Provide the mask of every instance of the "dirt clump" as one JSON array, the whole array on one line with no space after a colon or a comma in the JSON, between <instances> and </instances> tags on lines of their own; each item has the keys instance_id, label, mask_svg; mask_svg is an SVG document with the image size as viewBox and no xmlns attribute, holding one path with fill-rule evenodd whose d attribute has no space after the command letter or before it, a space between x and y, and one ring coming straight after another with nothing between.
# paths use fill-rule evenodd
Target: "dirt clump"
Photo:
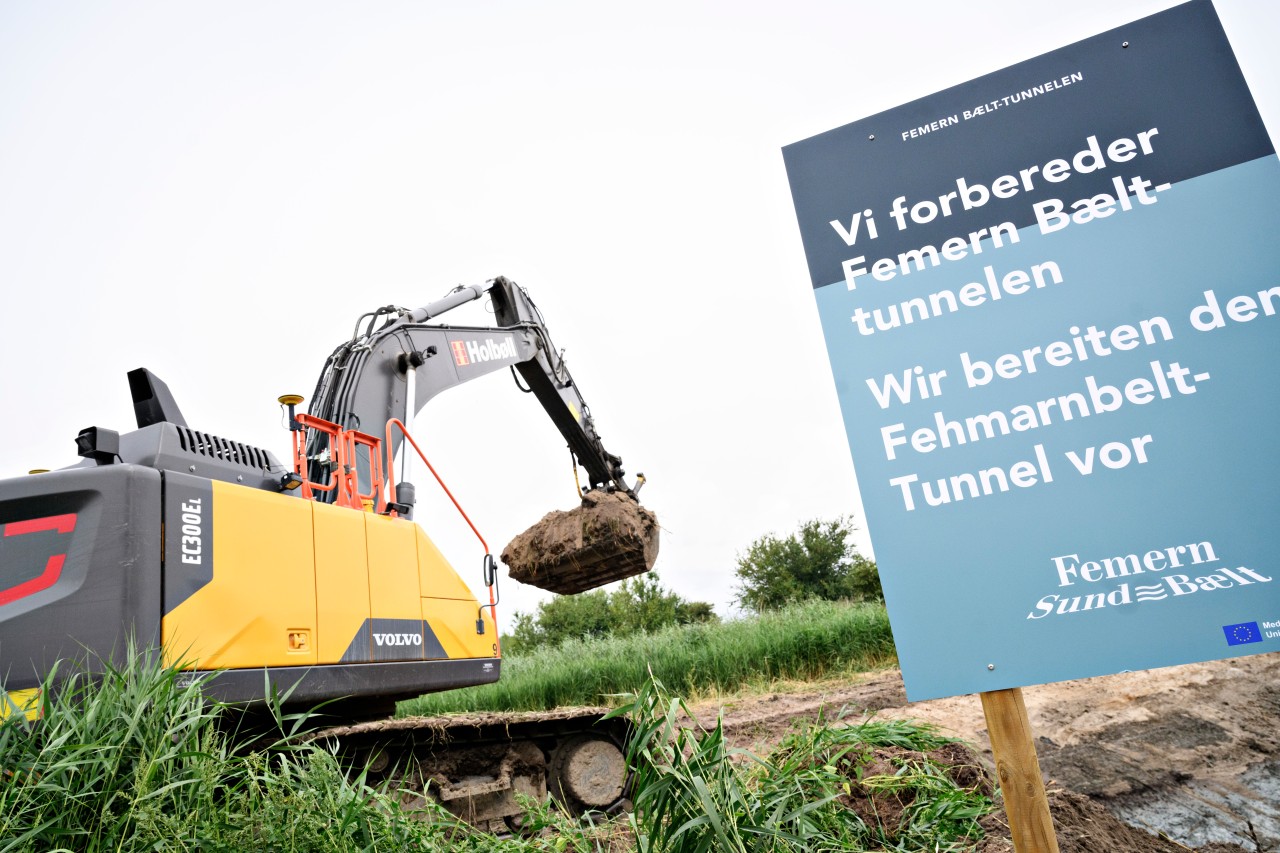
<instances>
[{"instance_id":1,"label":"dirt clump","mask_svg":"<svg viewBox=\"0 0 1280 853\"><path fill-rule=\"evenodd\" d=\"M869 826L897 827L903 824L907 811L915 799L915 789L875 784L878 780L891 779L901 771L905 763L913 759L919 762L924 754L894 747L882 747L867 756L843 756L838 767L850 783L846 793L839 797L840 804L853 811L862 822Z\"/></svg>"},{"instance_id":2,"label":"dirt clump","mask_svg":"<svg viewBox=\"0 0 1280 853\"><path fill-rule=\"evenodd\" d=\"M652 568L658 554L659 530L656 516L626 493L593 490L584 494L581 505L573 510L551 512L530 528L513 539L502 552L501 559L508 566L510 578L558 594L574 594L642 573Z\"/></svg>"},{"instance_id":3,"label":"dirt clump","mask_svg":"<svg viewBox=\"0 0 1280 853\"><path fill-rule=\"evenodd\" d=\"M897 784L904 774L926 767L935 768L959 787L989 798L994 794L994 786L991 776L981 764L978 755L962 743L952 742L927 752L892 746L876 747L865 753L851 752L841 756L836 765L840 772L848 781L846 791L838 799L841 805L850 810L867 826L889 828L902 827L910 823L910 812L921 790L918 786Z\"/></svg>"}]
</instances>

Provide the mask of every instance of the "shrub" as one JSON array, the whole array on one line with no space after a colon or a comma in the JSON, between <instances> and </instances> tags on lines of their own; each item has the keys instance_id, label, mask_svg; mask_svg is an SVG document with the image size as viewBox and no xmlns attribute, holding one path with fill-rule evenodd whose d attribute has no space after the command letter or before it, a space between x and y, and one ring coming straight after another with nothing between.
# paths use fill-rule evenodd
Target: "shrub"
<instances>
[{"instance_id":1,"label":"shrub","mask_svg":"<svg viewBox=\"0 0 1280 853\"><path fill-rule=\"evenodd\" d=\"M655 631L669 626L719 621L709 603L688 601L663 588L656 572L622 581L612 593L602 590L556 597L539 605L536 615L517 614L512 634L502 639L505 651L515 654L526 653L538 648L557 646L565 641L611 635L624 636L643 631Z\"/></svg>"},{"instance_id":2,"label":"shrub","mask_svg":"<svg viewBox=\"0 0 1280 853\"><path fill-rule=\"evenodd\" d=\"M738 557L736 574L740 582L737 599L744 607L759 612L779 607L789 603L815 598L826 600L884 600L876 565L860 555L849 538L855 529L850 519L840 517L830 521L814 520L803 523L796 533L781 539L770 534L757 539Z\"/></svg>"}]
</instances>

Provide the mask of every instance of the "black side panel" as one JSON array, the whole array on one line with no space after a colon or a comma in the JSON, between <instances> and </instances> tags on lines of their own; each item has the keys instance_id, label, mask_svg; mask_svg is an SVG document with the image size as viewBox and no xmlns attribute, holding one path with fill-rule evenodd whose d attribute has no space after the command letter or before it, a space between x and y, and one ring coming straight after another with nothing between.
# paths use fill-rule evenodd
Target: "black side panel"
<instances>
[{"instance_id":1,"label":"black side panel","mask_svg":"<svg viewBox=\"0 0 1280 853\"><path fill-rule=\"evenodd\" d=\"M160 640L161 477L157 471L132 465L109 465L91 468L76 468L0 481L0 681L9 691L36 686L55 661L64 658L90 661L90 667L99 668L94 656L121 663L129 637L135 638L140 649L158 648Z\"/></svg>"},{"instance_id":2,"label":"black side panel","mask_svg":"<svg viewBox=\"0 0 1280 853\"><path fill-rule=\"evenodd\" d=\"M364 621L341 659L342 662L417 660L437 660L450 658L426 620L371 618Z\"/></svg>"},{"instance_id":3,"label":"black side panel","mask_svg":"<svg viewBox=\"0 0 1280 853\"><path fill-rule=\"evenodd\" d=\"M310 667L278 667L219 671L208 683L206 693L220 700L232 702L249 702L262 700L268 679L272 689L283 695L288 691L288 704L292 706L310 706L320 702L352 696L398 700L415 697L427 693L496 682L500 672L500 659L494 658L314 666Z\"/></svg>"},{"instance_id":4,"label":"black side panel","mask_svg":"<svg viewBox=\"0 0 1280 853\"><path fill-rule=\"evenodd\" d=\"M166 473L164 504L167 533L164 544L165 558L163 611L166 615L213 580L214 563L213 494L211 479L170 471Z\"/></svg>"}]
</instances>

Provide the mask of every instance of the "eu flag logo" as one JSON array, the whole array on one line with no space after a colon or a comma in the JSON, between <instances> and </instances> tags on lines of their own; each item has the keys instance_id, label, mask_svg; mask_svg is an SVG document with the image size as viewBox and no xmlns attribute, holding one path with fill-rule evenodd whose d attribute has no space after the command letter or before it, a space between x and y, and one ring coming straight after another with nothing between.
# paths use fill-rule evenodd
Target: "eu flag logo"
<instances>
[{"instance_id":1,"label":"eu flag logo","mask_svg":"<svg viewBox=\"0 0 1280 853\"><path fill-rule=\"evenodd\" d=\"M1232 646L1237 645L1261 642L1263 638L1258 623L1254 621L1232 625L1222 626L1226 637L1227 644Z\"/></svg>"}]
</instances>

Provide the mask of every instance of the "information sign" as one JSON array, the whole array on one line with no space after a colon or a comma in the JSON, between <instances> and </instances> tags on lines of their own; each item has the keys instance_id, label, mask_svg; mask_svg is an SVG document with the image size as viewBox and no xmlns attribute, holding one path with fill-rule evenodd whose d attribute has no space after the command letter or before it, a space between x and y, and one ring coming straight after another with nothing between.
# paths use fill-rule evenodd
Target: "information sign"
<instances>
[{"instance_id":1,"label":"information sign","mask_svg":"<svg viewBox=\"0 0 1280 853\"><path fill-rule=\"evenodd\" d=\"M915 700L1280 650L1280 306L1280 164L1210 1L1197 0L783 149L813 285L909 697Z\"/></svg>"}]
</instances>

